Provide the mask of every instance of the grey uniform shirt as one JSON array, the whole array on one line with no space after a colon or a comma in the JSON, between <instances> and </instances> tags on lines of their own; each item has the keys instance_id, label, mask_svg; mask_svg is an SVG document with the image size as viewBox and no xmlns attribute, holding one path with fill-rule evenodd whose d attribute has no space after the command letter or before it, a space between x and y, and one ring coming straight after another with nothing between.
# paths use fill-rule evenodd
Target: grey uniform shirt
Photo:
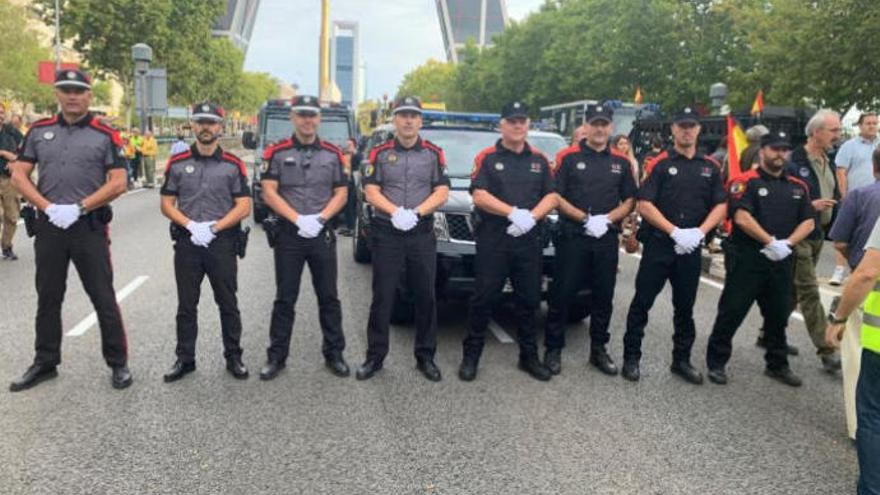
<instances>
[{"instance_id":1,"label":"grey uniform shirt","mask_svg":"<svg viewBox=\"0 0 880 495\"><path fill-rule=\"evenodd\" d=\"M388 200L397 206L410 209L418 206L428 198L437 186L450 186L444 154L441 148L426 140L418 139L414 146L408 149L403 147L396 138L388 141L374 148L371 153L368 166L364 178L364 183L380 186L383 194ZM375 215L386 219L390 218L386 213L376 211Z\"/></svg>"},{"instance_id":2,"label":"grey uniform shirt","mask_svg":"<svg viewBox=\"0 0 880 495\"><path fill-rule=\"evenodd\" d=\"M218 147L213 155L205 156L199 154L194 144L189 150L171 157L166 168L165 180L160 194L167 196L176 196L179 210L190 219L196 222L217 221L226 215L234 206L235 198L250 196L250 190L248 186L246 169L242 161L234 155L223 151Z\"/></svg>"},{"instance_id":3,"label":"grey uniform shirt","mask_svg":"<svg viewBox=\"0 0 880 495\"><path fill-rule=\"evenodd\" d=\"M343 166L343 156L341 150L333 144L317 139L311 144L305 145L299 142L295 136L268 147L263 154L263 171L260 179L279 182L279 194L297 213L307 215L319 214L331 199L335 188L347 186L348 182Z\"/></svg>"},{"instance_id":4,"label":"grey uniform shirt","mask_svg":"<svg viewBox=\"0 0 880 495\"><path fill-rule=\"evenodd\" d=\"M106 174L111 169L118 168L125 169L125 164L121 154L121 140L117 131L95 119L90 113L74 124L68 124L60 115L34 123L24 139L19 154L19 160L31 163L39 163L37 189L48 201L58 204L74 204L98 190L106 183Z\"/></svg>"}]
</instances>

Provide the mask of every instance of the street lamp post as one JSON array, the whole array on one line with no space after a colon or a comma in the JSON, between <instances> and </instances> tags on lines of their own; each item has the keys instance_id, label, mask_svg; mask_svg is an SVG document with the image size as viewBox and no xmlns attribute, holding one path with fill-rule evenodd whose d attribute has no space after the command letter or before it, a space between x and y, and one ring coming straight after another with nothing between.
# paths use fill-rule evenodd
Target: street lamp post
<instances>
[{"instance_id":1,"label":"street lamp post","mask_svg":"<svg viewBox=\"0 0 880 495\"><path fill-rule=\"evenodd\" d=\"M148 110L147 105L148 100L147 95L148 88L147 85L147 74L153 57L152 48L146 44L139 43L132 46L131 51L135 67L135 76L139 78L141 89L140 100L137 104L139 108L140 129L142 135L147 127Z\"/></svg>"},{"instance_id":2,"label":"street lamp post","mask_svg":"<svg viewBox=\"0 0 880 495\"><path fill-rule=\"evenodd\" d=\"M60 24L60 0L55 0L55 44L54 48L55 56L55 68L56 72L61 70L61 47Z\"/></svg>"}]
</instances>

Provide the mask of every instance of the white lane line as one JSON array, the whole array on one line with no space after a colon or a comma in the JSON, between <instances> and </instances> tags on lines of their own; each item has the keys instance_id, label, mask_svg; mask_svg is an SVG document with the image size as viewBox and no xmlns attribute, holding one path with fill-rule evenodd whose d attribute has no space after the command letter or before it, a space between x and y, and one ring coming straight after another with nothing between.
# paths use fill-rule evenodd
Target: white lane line
<instances>
[{"instance_id":1,"label":"white lane line","mask_svg":"<svg viewBox=\"0 0 880 495\"><path fill-rule=\"evenodd\" d=\"M706 277L702 276L700 278L701 282L709 286L719 290L723 290L724 285ZM798 311L793 311L790 317L791 318L799 320L803 322L804 320L802 314ZM620 249L620 252L638 259L642 258L641 254L635 253L627 253L624 249ZM827 291L819 289L829 295L838 295L830 291Z\"/></svg>"},{"instance_id":2,"label":"white lane line","mask_svg":"<svg viewBox=\"0 0 880 495\"><path fill-rule=\"evenodd\" d=\"M503 344L511 344L515 342L505 331L494 319L490 319L488 326L489 329L499 342Z\"/></svg>"},{"instance_id":3,"label":"white lane line","mask_svg":"<svg viewBox=\"0 0 880 495\"><path fill-rule=\"evenodd\" d=\"M84 334L93 326L97 323L97 317L95 312L91 312L86 318L81 321L74 327L66 333L66 336L80 336ZM116 292L116 297L117 302L121 302L149 279L149 276L142 275L137 277L122 289Z\"/></svg>"}]
</instances>

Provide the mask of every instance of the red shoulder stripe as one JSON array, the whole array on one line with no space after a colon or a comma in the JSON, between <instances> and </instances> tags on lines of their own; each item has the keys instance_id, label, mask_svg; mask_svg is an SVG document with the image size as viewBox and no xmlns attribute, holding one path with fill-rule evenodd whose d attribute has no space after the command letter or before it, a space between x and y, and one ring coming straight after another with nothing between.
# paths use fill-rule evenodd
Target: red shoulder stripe
<instances>
[{"instance_id":1,"label":"red shoulder stripe","mask_svg":"<svg viewBox=\"0 0 880 495\"><path fill-rule=\"evenodd\" d=\"M580 148L579 144L575 144L568 147L564 148L557 153L555 159L555 168L558 169L560 168L564 159L571 154L579 152Z\"/></svg>"},{"instance_id":2,"label":"red shoulder stripe","mask_svg":"<svg viewBox=\"0 0 880 495\"><path fill-rule=\"evenodd\" d=\"M344 163L344 157L342 152L340 148L333 144L322 140L320 144L322 148L330 151L336 154L338 159L340 163Z\"/></svg>"},{"instance_id":3,"label":"red shoulder stripe","mask_svg":"<svg viewBox=\"0 0 880 495\"><path fill-rule=\"evenodd\" d=\"M496 151L496 146L490 146L479 152L475 159L474 167L471 174L471 179L474 180L479 172L485 160L485 158Z\"/></svg>"},{"instance_id":4,"label":"red shoulder stripe","mask_svg":"<svg viewBox=\"0 0 880 495\"><path fill-rule=\"evenodd\" d=\"M652 159L646 160L645 167L645 177L651 176L650 175L657 163L669 157L668 151L664 151Z\"/></svg>"},{"instance_id":5,"label":"red shoulder stripe","mask_svg":"<svg viewBox=\"0 0 880 495\"><path fill-rule=\"evenodd\" d=\"M101 132L107 134L110 138L112 143L117 147L121 147L123 144L120 134L117 130L101 122L95 118L92 118L89 123L92 128L96 129Z\"/></svg>"},{"instance_id":6,"label":"red shoulder stripe","mask_svg":"<svg viewBox=\"0 0 880 495\"><path fill-rule=\"evenodd\" d=\"M274 154L275 153L282 150L291 148L293 147L293 143L292 139L288 138L287 139L280 141L270 145L264 150L262 158L267 161L271 159Z\"/></svg>"},{"instance_id":7,"label":"red shoulder stripe","mask_svg":"<svg viewBox=\"0 0 880 495\"><path fill-rule=\"evenodd\" d=\"M30 129L38 127L52 125L58 122L58 117L56 114L55 116L43 119L37 120L31 124Z\"/></svg>"},{"instance_id":8,"label":"red shoulder stripe","mask_svg":"<svg viewBox=\"0 0 880 495\"><path fill-rule=\"evenodd\" d=\"M438 160L441 167L446 167L445 152L439 147L427 140L423 140L423 146L424 146L433 151L438 155Z\"/></svg>"},{"instance_id":9,"label":"red shoulder stripe","mask_svg":"<svg viewBox=\"0 0 880 495\"><path fill-rule=\"evenodd\" d=\"M720 170L722 169L722 165L715 158L710 155L704 155L703 158L716 166L717 169Z\"/></svg>"},{"instance_id":10,"label":"red shoulder stripe","mask_svg":"<svg viewBox=\"0 0 880 495\"><path fill-rule=\"evenodd\" d=\"M809 186L802 180L796 177L794 177L790 175L786 175L786 177L788 181L797 185L804 188L806 190L805 191L809 192Z\"/></svg>"},{"instance_id":11,"label":"red shoulder stripe","mask_svg":"<svg viewBox=\"0 0 880 495\"><path fill-rule=\"evenodd\" d=\"M613 149L610 150L611 155L627 160L628 163L630 159L629 156L617 150Z\"/></svg>"},{"instance_id":12,"label":"red shoulder stripe","mask_svg":"<svg viewBox=\"0 0 880 495\"><path fill-rule=\"evenodd\" d=\"M246 167L244 163L241 159L234 155L228 152L222 152L222 158L229 162L230 162L237 166L239 170L244 177L247 177L247 171Z\"/></svg>"},{"instance_id":13,"label":"red shoulder stripe","mask_svg":"<svg viewBox=\"0 0 880 495\"><path fill-rule=\"evenodd\" d=\"M393 138L377 146L372 149L370 154L369 161L371 164L375 165L375 161L377 156L380 152L390 148L394 146Z\"/></svg>"},{"instance_id":14,"label":"red shoulder stripe","mask_svg":"<svg viewBox=\"0 0 880 495\"><path fill-rule=\"evenodd\" d=\"M172 165L175 163L192 157L192 153L190 149L185 151L171 156L168 160L166 167L166 174L170 171Z\"/></svg>"}]
</instances>

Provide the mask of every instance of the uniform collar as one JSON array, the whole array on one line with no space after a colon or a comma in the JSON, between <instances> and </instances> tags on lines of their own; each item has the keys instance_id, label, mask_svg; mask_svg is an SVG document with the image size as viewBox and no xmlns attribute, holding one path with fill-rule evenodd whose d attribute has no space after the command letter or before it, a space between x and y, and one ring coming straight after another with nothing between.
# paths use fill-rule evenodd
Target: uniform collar
<instances>
[{"instance_id":1,"label":"uniform collar","mask_svg":"<svg viewBox=\"0 0 880 495\"><path fill-rule=\"evenodd\" d=\"M197 159L212 158L218 160L222 158L223 151L219 145L213 154L208 156L202 155L199 152L196 144L194 142L190 148L193 157Z\"/></svg>"},{"instance_id":2,"label":"uniform collar","mask_svg":"<svg viewBox=\"0 0 880 495\"><path fill-rule=\"evenodd\" d=\"M297 139L296 134L292 134L291 140L295 148L299 149L316 148L321 148L321 140L318 135L313 142L309 144L303 144Z\"/></svg>"},{"instance_id":3,"label":"uniform collar","mask_svg":"<svg viewBox=\"0 0 880 495\"><path fill-rule=\"evenodd\" d=\"M673 146L668 149L668 153L669 159L673 160L681 158L682 159L689 160L686 156L679 153ZM691 160L702 160L705 156L702 152L697 151Z\"/></svg>"},{"instance_id":4,"label":"uniform collar","mask_svg":"<svg viewBox=\"0 0 880 495\"><path fill-rule=\"evenodd\" d=\"M423 146L422 138L419 136L413 146L409 148L404 147L396 137L394 139L394 146L396 150L401 151L407 151L411 150L420 151Z\"/></svg>"},{"instance_id":5,"label":"uniform collar","mask_svg":"<svg viewBox=\"0 0 880 495\"><path fill-rule=\"evenodd\" d=\"M582 153L588 153L602 155L610 155L610 147L607 143L605 147L602 151L597 151L587 145L586 137L579 141L579 147Z\"/></svg>"},{"instance_id":6,"label":"uniform collar","mask_svg":"<svg viewBox=\"0 0 880 495\"><path fill-rule=\"evenodd\" d=\"M786 180L788 176L788 172L786 171L786 167L783 167L782 173L778 177L772 175L767 172L760 166L758 166L757 171L761 178L765 180Z\"/></svg>"},{"instance_id":7,"label":"uniform collar","mask_svg":"<svg viewBox=\"0 0 880 495\"><path fill-rule=\"evenodd\" d=\"M518 156L531 155L532 153L532 149L527 140L524 144L524 147L521 153L517 153L503 146L501 138L496 141L496 150L500 153L506 153Z\"/></svg>"},{"instance_id":8,"label":"uniform collar","mask_svg":"<svg viewBox=\"0 0 880 495\"><path fill-rule=\"evenodd\" d=\"M93 114L91 112L87 112L85 116L78 121L72 124L69 124L64 118L63 113L59 113L57 116L57 121L59 126L66 127L70 125L79 127L84 127L88 126L91 122L93 118Z\"/></svg>"}]
</instances>

